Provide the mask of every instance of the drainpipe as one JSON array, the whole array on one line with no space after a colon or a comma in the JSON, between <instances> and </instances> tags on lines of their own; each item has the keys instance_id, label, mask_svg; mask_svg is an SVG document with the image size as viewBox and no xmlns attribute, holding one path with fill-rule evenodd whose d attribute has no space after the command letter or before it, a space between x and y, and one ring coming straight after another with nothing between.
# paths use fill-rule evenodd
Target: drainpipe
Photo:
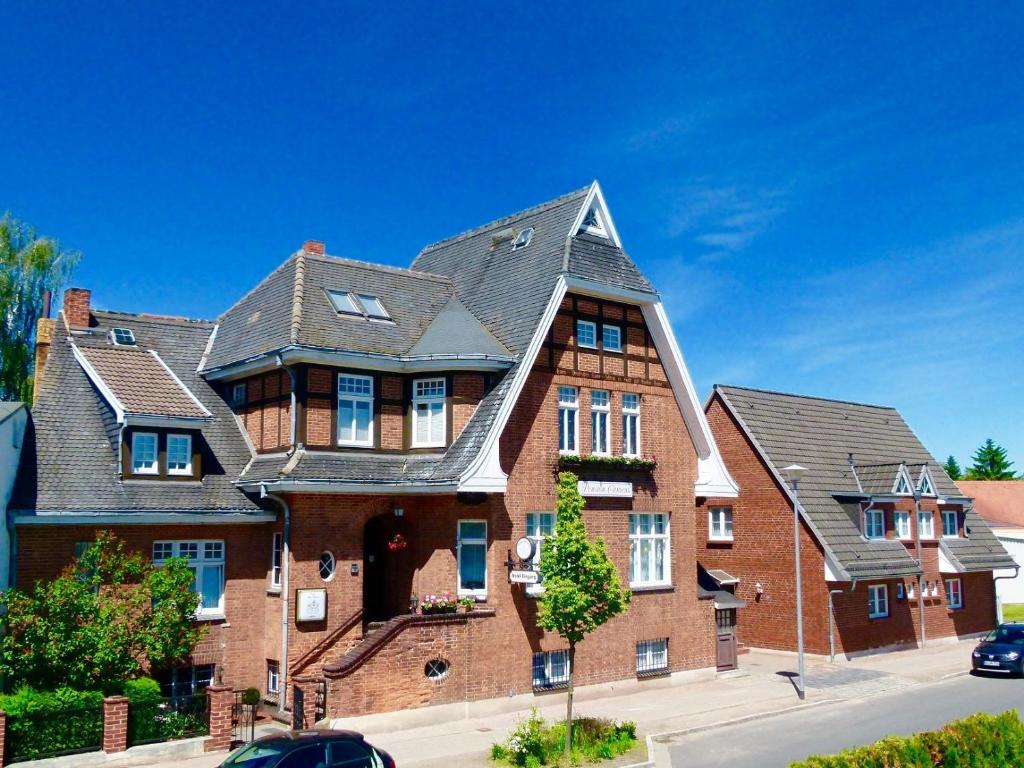
<instances>
[{"instance_id":1,"label":"drainpipe","mask_svg":"<svg viewBox=\"0 0 1024 768\"><path fill-rule=\"evenodd\" d=\"M1002 623L1003 619L1002 610L1002 605L995 582L1001 579L1016 579L1019 573L1021 565L1014 565L1014 572L1012 576L1006 575L993 577L993 581L995 596L996 626Z\"/></svg>"},{"instance_id":2,"label":"drainpipe","mask_svg":"<svg viewBox=\"0 0 1024 768\"><path fill-rule=\"evenodd\" d=\"M261 498L267 498L279 504L283 512L284 522L282 549L281 578L281 645L279 667L279 703L278 710L280 714L284 715L287 705L288 680L289 674L288 666L289 596L289 574L291 526L291 513L290 506L284 498L276 494L269 493L264 483L260 488Z\"/></svg>"},{"instance_id":3,"label":"drainpipe","mask_svg":"<svg viewBox=\"0 0 1024 768\"><path fill-rule=\"evenodd\" d=\"M924 573L922 547L920 534L921 492L915 486L913 492L915 512L914 526L916 551L919 565L921 572L917 575L919 620L921 635L921 648L925 647L927 641L924 597L924 584L923 577Z\"/></svg>"}]
</instances>

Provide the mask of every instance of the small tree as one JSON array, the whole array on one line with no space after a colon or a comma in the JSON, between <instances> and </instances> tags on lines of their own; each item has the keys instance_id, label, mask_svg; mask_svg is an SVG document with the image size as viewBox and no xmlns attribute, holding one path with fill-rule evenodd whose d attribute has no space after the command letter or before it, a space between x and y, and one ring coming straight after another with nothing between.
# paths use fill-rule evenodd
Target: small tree
<instances>
[{"instance_id":1,"label":"small tree","mask_svg":"<svg viewBox=\"0 0 1024 768\"><path fill-rule=\"evenodd\" d=\"M65 686L81 689L107 688L152 669L180 662L192 652L204 632L194 621L199 598L192 588L193 574L184 558L173 558L157 567L138 553L129 551L111 532L100 532L95 542L54 581L37 581L31 595L12 588L0 596L0 610L7 609L3 621L4 636L0 641L0 673L9 687L26 684L43 690Z\"/></svg>"},{"instance_id":2,"label":"small tree","mask_svg":"<svg viewBox=\"0 0 1024 768\"><path fill-rule=\"evenodd\" d=\"M37 236L33 229L5 214L0 220L0 400L20 399L30 403L32 392L33 351L36 323L41 314L46 290L56 292L67 280L79 258L78 253L61 250L57 242L51 239Z\"/></svg>"},{"instance_id":3,"label":"small tree","mask_svg":"<svg viewBox=\"0 0 1024 768\"><path fill-rule=\"evenodd\" d=\"M559 477L554 535L545 540L541 553L540 568L544 589L539 605L537 623L543 630L557 632L569 645L569 670L566 725L566 755L570 753L572 741L573 678L575 671L575 648L586 636L615 616L625 612L630 602L631 593L620 585L617 569L608 556L603 539L589 540L582 515L585 503L577 487L577 476L563 471Z\"/></svg>"},{"instance_id":4,"label":"small tree","mask_svg":"<svg viewBox=\"0 0 1024 768\"><path fill-rule=\"evenodd\" d=\"M948 476L955 481L960 480L962 476L962 470L957 460L953 455L949 455L944 465L944 468Z\"/></svg>"},{"instance_id":5,"label":"small tree","mask_svg":"<svg viewBox=\"0 0 1024 768\"><path fill-rule=\"evenodd\" d=\"M967 469L967 479L974 480L1009 480L1014 479L1014 473L1011 468L1014 463L1007 460L1007 451L996 443L989 437L972 457L973 465Z\"/></svg>"}]
</instances>

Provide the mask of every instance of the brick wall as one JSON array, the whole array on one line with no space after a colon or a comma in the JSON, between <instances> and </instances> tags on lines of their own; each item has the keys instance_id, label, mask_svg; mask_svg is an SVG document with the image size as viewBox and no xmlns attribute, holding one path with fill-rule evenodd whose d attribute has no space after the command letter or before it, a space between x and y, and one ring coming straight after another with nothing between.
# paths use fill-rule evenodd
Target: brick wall
<instances>
[{"instance_id":1,"label":"brick wall","mask_svg":"<svg viewBox=\"0 0 1024 768\"><path fill-rule=\"evenodd\" d=\"M796 628L792 512L788 499L721 400L715 395L707 407L707 418L726 465L741 488L739 499L707 499L697 508L696 523L699 562L706 568L719 568L740 579L735 593L747 601L747 607L738 611L738 639L749 646L789 650L796 649ZM851 592L851 583L829 583L824 580L824 552L805 524L801 526L801 544L805 649L811 653L829 653L828 614L829 589L844 590L833 597L835 616L834 642L837 653L861 651L892 646L918 644L920 622L916 599L896 600L896 581L903 581L906 590L917 581L912 577L896 580L858 582ZM964 609L948 610L942 581L950 575L939 573L938 541L922 541L925 581L939 582L939 596L925 601L927 639L973 634L991 628L994 623L994 588L990 573L963 574ZM712 506L730 506L733 511L734 540L730 543L710 542L708 512ZM888 584L890 615L885 618L868 618L868 586L883 583ZM894 538L894 510L914 511L913 500L885 505L887 536ZM936 500L923 499L921 508L934 514L936 535L941 535L941 518ZM913 541L906 542L913 558L917 559ZM758 597L755 585L760 582L764 592ZM912 527L918 524L911 513Z\"/></svg>"},{"instance_id":2,"label":"brick wall","mask_svg":"<svg viewBox=\"0 0 1024 768\"><path fill-rule=\"evenodd\" d=\"M270 372L253 376L231 384L246 383L246 403L236 409L257 452L272 452L288 447L291 443L291 378L286 371L278 369Z\"/></svg>"},{"instance_id":3,"label":"brick wall","mask_svg":"<svg viewBox=\"0 0 1024 768\"><path fill-rule=\"evenodd\" d=\"M64 291L62 306L62 311L67 322L72 328L88 328L90 324L90 307L91 291L79 288L69 288Z\"/></svg>"}]
</instances>

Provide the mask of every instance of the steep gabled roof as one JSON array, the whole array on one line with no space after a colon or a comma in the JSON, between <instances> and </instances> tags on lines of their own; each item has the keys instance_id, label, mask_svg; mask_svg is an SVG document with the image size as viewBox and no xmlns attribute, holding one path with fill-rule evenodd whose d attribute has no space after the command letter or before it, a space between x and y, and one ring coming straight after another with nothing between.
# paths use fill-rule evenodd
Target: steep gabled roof
<instances>
[{"instance_id":1,"label":"steep gabled roof","mask_svg":"<svg viewBox=\"0 0 1024 768\"><path fill-rule=\"evenodd\" d=\"M890 496L901 465L928 466L940 496L960 497L959 490L894 408L729 386L716 385L714 389L763 453L774 472L795 462L809 470L800 484L800 499L809 523L828 552L851 578L880 578L920 572L918 566L901 541L864 539L859 526L859 505L848 499L866 494ZM971 526L970 547L981 543L988 551L990 532L979 519ZM850 465L851 454L857 469Z\"/></svg>"},{"instance_id":2,"label":"steep gabled roof","mask_svg":"<svg viewBox=\"0 0 1024 768\"><path fill-rule=\"evenodd\" d=\"M33 406L31 428L35 438L26 440L11 509L30 514L98 514L108 512L259 512L256 502L233 486L252 454L238 421L220 395L195 371L214 326L208 322L97 311L92 312L93 325L88 333L69 334L62 320L58 319L36 402ZM119 479L118 452L119 427L112 409L73 355L72 342L81 348L102 348L112 327L127 327L133 331L140 350L155 350L184 386L192 392L212 417L202 425L202 439L208 449L203 458L204 477L202 482L125 482Z\"/></svg>"},{"instance_id":3,"label":"steep gabled roof","mask_svg":"<svg viewBox=\"0 0 1024 768\"><path fill-rule=\"evenodd\" d=\"M975 511L992 526L998 528L1024 528L1024 481L1016 480L993 481L989 480L983 481L960 480L956 483L965 496L973 497Z\"/></svg>"}]
</instances>

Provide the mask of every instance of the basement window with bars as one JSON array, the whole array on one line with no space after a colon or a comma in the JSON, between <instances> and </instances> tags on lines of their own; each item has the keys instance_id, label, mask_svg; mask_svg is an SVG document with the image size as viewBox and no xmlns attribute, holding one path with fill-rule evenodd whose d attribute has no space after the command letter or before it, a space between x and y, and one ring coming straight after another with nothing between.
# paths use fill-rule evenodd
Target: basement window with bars
<instances>
[{"instance_id":1,"label":"basement window with bars","mask_svg":"<svg viewBox=\"0 0 1024 768\"><path fill-rule=\"evenodd\" d=\"M636 671L638 676L651 676L664 673L668 668L668 638L641 641L636 644Z\"/></svg>"},{"instance_id":2,"label":"basement window with bars","mask_svg":"<svg viewBox=\"0 0 1024 768\"><path fill-rule=\"evenodd\" d=\"M547 690L568 686L570 667L568 650L556 650L558 651L539 652L533 654L533 690Z\"/></svg>"}]
</instances>

